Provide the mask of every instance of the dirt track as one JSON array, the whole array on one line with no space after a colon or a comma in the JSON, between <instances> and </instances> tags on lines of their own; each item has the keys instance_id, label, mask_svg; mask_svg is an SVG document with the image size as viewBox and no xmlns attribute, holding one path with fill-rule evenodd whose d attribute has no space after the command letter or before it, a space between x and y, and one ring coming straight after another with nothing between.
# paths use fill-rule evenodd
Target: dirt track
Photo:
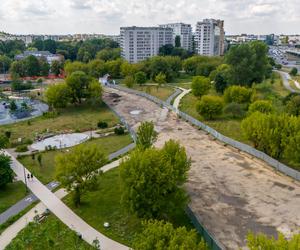
<instances>
[{"instance_id":1,"label":"dirt track","mask_svg":"<svg viewBox=\"0 0 300 250\"><path fill-rule=\"evenodd\" d=\"M154 121L159 135L156 146L162 146L164 142L172 138L179 141L186 149L192 160L192 165L189 175L189 180L186 186L191 198L191 206L193 211L201 220L214 237L228 249L237 249L246 245L245 240L248 231L261 232L271 235L276 235L276 231L281 231L287 236L299 231L300 225L300 183L276 172L270 167L261 161L215 140L204 132L179 119L172 113L141 97L114 90L105 90L114 92L122 97L118 98L110 96L107 91L104 95L104 100L114 106L115 110L124 116L129 124L137 128L141 121ZM130 112L140 110L140 114L131 114Z\"/></svg>"}]
</instances>

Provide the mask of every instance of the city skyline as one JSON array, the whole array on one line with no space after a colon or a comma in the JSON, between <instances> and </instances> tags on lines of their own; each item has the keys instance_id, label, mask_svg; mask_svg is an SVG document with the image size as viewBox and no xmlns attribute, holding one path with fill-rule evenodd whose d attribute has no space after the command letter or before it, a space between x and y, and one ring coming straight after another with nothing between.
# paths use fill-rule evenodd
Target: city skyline
<instances>
[{"instance_id":1,"label":"city skyline","mask_svg":"<svg viewBox=\"0 0 300 250\"><path fill-rule=\"evenodd\" d=\"M180 22L191 24L194 29L197 21L207 18L221 19L225 21L225 30L227 35L244 33L253 34L267 34L271 33L280 34L299 34L300 30L298 25L300 22L300 7L296 0L288 0L284 1L274 0L256 0L252 1L248 0L200 0L185 0L157 2L153 0L143 1L131 0L125 2L121 0L90 0L86 1L74 0L55 0L51 1L39 0L41 1L33 0L24 1L16 0L11 0L0 5L0 31L15 34L65 34L90 33L119 34L119 26L130 26L134 25L143 26L153 26L165 23Z\"/></svg>"}]
</instances>

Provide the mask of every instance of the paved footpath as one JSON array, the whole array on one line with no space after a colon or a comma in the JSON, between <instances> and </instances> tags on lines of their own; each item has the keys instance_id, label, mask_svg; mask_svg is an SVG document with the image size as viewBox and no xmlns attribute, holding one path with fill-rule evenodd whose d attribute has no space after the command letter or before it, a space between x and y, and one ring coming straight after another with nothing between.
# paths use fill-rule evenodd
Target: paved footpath
<instances>
[{"instance_id":1,"label":"paved footpath","mask_svg":"<svg viewBox=\"0 0 300 250\"><path fill-rule=\"evenodd\" d=\"M24 198L8 209L2 213L0 215L0 225L4 223L10 218L18 214L25 209L34 202L38 200L38 199L34 194L30 194ZM109 155L107 159L112 160L121 156L127 153L135 147L135 143L132 143L121 149ZM53 181L46 185L49 190L53 190L58 187L61 184L57 181ZM17 154L10 150L6 150L15 157ZM21 179L20 180L24 179L24 174Z\"/></svg>"},{"instance_id":2,"label":"paved footpath","mask_svg":"<svg viewBox=\"0 0 300 250\"><path fill-rule=\"evenodd\" d=\"M289 74L285 72L281 71L276 71L278 70L274 71L277 72L281 75L283 82L284 87L288 90L293 93L300 93L300 91L296 90L290 86L290 85L289 81L292 80ZM297 87L297 84L296 85Z\"/></svg>"},{"instance_id":3,"label":"paved footpath","mask_svg":"<svg viewBox=\"0 0 300 250\"><path fill-rule=\"evenodd\" d=\"M176 98L173 103L174 108L179 109L179 105L182 98L190 92L191 92L191 89L188 89L180 88L182 91L182 93L176 97Z\"/></svg>"},{"instance_id":4,"label":"paved footpath","mask_svg":"<svg viewBox=\"0 0 300 250\"><path fill-rule=\"evenodd\" d=\"M83 239L91 245L95 239L98 239L102 250L122 250L128 249L128 247L110 239L99 232L89 225L83 220L78 216L67 206L54 194L36 178L32 181L28 182L28 187L37 198L54 214L65 224L71 229L81 234ZM24 168L25 170L25 174L31 174L27 169L12 156L7 152L5 150L5 154L11 156L12 162L11 167L16 174L21 180L24 175ZM120 160L107 165L103 170L107 171L119 165Z\"/></svg>"}]
</instances>

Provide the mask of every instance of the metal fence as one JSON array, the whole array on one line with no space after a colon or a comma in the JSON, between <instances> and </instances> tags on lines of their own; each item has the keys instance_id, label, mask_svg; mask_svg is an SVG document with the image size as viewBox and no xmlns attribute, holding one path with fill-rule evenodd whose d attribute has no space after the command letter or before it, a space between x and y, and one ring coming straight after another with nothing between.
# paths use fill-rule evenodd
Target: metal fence
<instances>
[{"instance_id":1,"label":"metal fence","mask_svg":"<svg viewBox=\"0 0 300 250\"><path fill-rule=\"evenodd\" d=\"M262 160L270 165L278 171L295 179L300 181L300 172L287 166L263 152L256 149L248 145L234 140L221 134L221 133L199 121L185 113L175 108L169 104L155 97L145 93L139 91L126 88L119 86L114 85L110 87L123 91L144 97L151 101L152 101L161 106L166 107L174 112L178 114L178 116L190 123L200 128L210 134L217 139L222 142L240 150L249 154L257 158Z\"/></svg>"},{"instance_id":2,"label":"metal fence","mask_svg":"<svg viewBox=\"0 0 300 250\"><path fill-rule=\"evenodd\" d=\"M188 205L185 211L191 220L191 221L198 232L203 238L210 249L215 250L222 250L226 248L214 238L202 225L200 221L201 221L193 212L189 206Z\"/></svg>"}]
</instances>

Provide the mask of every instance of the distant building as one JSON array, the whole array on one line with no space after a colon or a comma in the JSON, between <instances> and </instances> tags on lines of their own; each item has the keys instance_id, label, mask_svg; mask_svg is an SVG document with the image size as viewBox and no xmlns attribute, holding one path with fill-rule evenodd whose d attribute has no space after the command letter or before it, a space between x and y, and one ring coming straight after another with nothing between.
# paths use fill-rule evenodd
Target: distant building
<instances>
[{"instance_id":1,"label":"distant building","mask_svg":"<svg viewBox=\"0 0 300 250\"><path fill-rule=\"evenodd\" d=\"M196 23L195 41L196 45L196 50L197 54L201 55L212 56L219 56L224 54L225 38L224 25L224 21L222 20L209 19L205 19L201 22Z\"/></svg>"},{"instance_id":2,"label":"distant building","mask_svg":"<svg viewBox=\"0 0 300 250\"><path fill-rule=\"evenodd\" d=\"M160 27L165 28L172 28L173 32L173 44L175 47L175 42L176 36L179 36L180 38L181 47L185 49L186 50L191 51L192 49L193 36L192 33L192 28L190 24L178 23L169 23L171 24L166 24L160 25Z\"/></svg>"},{"instance_id":3,"label":"distant building","mask_svg":"<svg viewBox=\"0 0 300 250\"><path fill-rule=\"evenodd\" d=\"M173 44L173 31L171 28L153 27L138 27L135 26L131 27L120 27L120 40L121 54L124 59L131 63L136 63L151 57L158 55L160 47L167 44Z\"/></svg>"},{"instance_id":4,"label":"distant building","mask_svg":"<svg viewBox=\"0 0 300 250\"><path fill-rule=\"evenodd\" d=\"M57 54L53 54L48 51L24 51L24 53L15 56L15 60L21 60L26 58L31 55L37 57L38 59L45 58L50 65L51 65L53 61L60 61L64 60L64 57L61 55Z\"/></svg>"}]
</instances>

